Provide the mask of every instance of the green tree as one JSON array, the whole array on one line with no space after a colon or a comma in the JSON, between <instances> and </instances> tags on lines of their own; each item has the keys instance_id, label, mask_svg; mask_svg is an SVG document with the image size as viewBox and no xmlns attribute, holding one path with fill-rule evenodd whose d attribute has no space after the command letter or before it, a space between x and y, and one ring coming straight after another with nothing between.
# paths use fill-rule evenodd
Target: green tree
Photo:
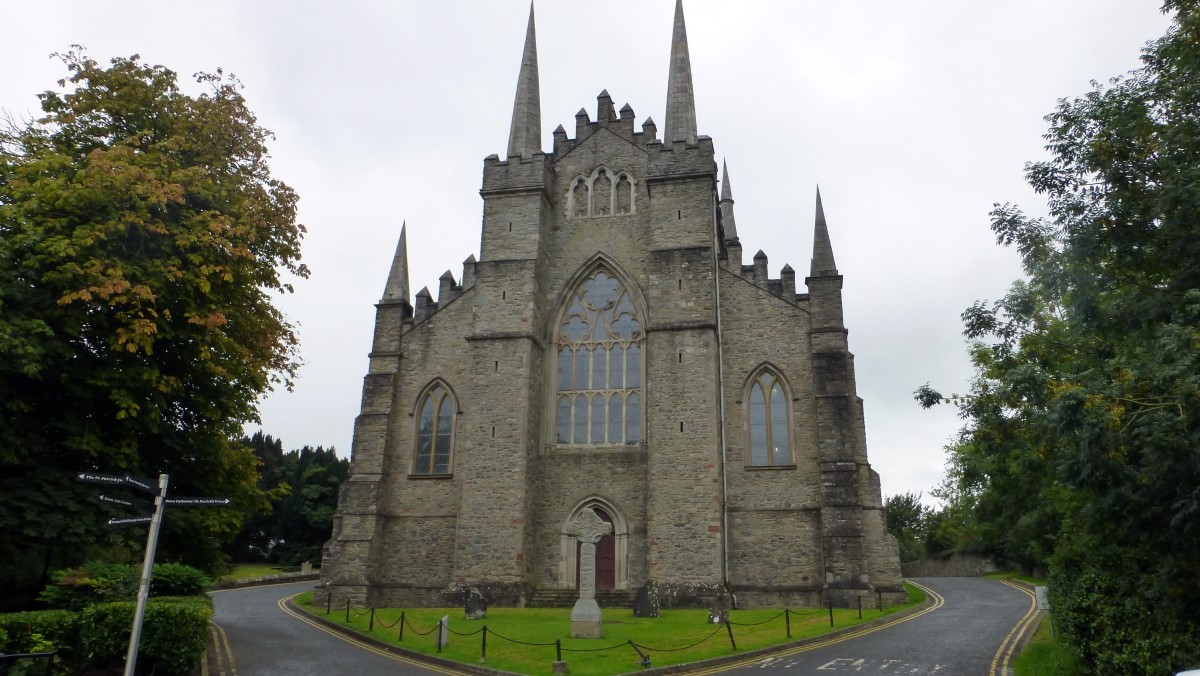
<instances>
[{"instance_id":1,"label":"green tree","mask_svg":"<svg viewBox=\"0 0 1200 676\"><path fill-rule=\"evenodd\" d=\"M1018 249L1028 277L996 305L977 304L963 313L977 374L970 396L959 403L968 426L951 462L962 485L979 496L974 514L1008 550L1048 564L1057 626L1080 654L1088 673L1168 673L1200 663L1200 578L1195 552L1200 551L1200 234L1200 15L1196 0L1170 0L1164 9L1175 14L1171 30L1146 48L1142 68L1061 105L1047 118L1050 159L1027 166L1028 181L1049 203L1049 218L1031 218L1012 205L997 205L991 224L1000 244ZM933 404L941 395L926 387L916 392L923 404Z\"/></svg>"},{"instance_id":2,"label":"green tree","mask_svg":"<svg viewBox=\"0 0 1200 676\"><path fill-rule=\"evenodd\" d=\"M349 461L338 457L335 450L307 446L282 454L282 441L260 432L245 441L253 448L263 468L259 487L271 497L271 510L250 519L233 545L234 556L243 559L258 558L285 565L298 565L305 561L320 562L322 545L330 538L341 483L349 476Z\"/></svg>"},{"instance_id":3,"label":"green tree","mask_svg":"<svg viewBox=\"0 0 1200 676\"><path fill-rule=\"evenodd\" d=\"M908 492L887 497L884 502L884 509L887 531L898 539L901 561L908 562L922 559L927 556L925 541L928 519L931 511L921 503L921 493Z\"/></svg>"},{"instance_id":4,"label":"green tree","mask_svg":"<svg viewBox=\"0 0 1200 676\"><path fill-rule=\"evenodd\" d=\"M0 128L0 531L0 564L7 580L27 578L51 567L80 563L91 551L142 539L145 533L108 532L102 524L110 514L95 504L95 488L71 481L79 470L171 475L173 494L232 495L237 510L171 510L163 531L162 556L212 568L220 541L238 532L242 514L263 507L253 453L238 442L243 424L257 419L257 399L274 385L289 385L298 363L296 332L271 302L270 294L293 290L283 276L307 277L298 249L304 228L295 222L296 194L268 172L266 143L270 136L248 109L237 81L220 73L196 75L198 96L182 92L173 71L129 57L102 66L77 49L59 55L68 73L56 90L40 94L42 118Z\"/></svg>"}]
</instances>

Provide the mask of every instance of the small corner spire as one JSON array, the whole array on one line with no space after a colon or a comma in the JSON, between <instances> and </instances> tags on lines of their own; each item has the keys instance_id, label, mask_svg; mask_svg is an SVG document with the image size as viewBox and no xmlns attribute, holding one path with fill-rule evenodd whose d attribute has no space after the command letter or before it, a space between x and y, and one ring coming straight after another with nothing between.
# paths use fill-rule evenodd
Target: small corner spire
<instances>
[{"instance_id":1,"label":"small corner spire","mask_svg":"<svg viewBox=\"0 0 1200 676\"><path fill-rule=\"evenodd\" d=\"M737 241L738 237L734 212L732 193L727 164L723 159L722 165L721 194L719 203L723 232L726 241Z\"/></svg>"},{"instance_id":2,"label":"small corner spire","mask_svg":"<svg viewBox=\"0 0 1200 676\"><path fill-rule=\"evenodd\" d=\"M694 95L682 0L676 0L673 33L672 37L664 134L663 140L669 143L678 140L696 143L697 129Z\"/></svg>"},{"instance_id":3,"label":"small corner spire","mask_svg":"<svg viewBox=\"0 0 1200 676\"><path fill-rule=\"evenodd\" d=\"M816 196L816 209L813 252L811 262L810 277L818 277L838 276L838 272L836 267L818 185Z\"/></svg>"},{"instance_id":4,"label":"small corner spire","mask_svg":"<svg viewBox=\"0 0 1200 676\"><path fill-rule=\"evenodd\" d=\"M383 301L402 301L409 304L409 281L406 238L406 220L402 225L401 232L383 296Z\"/></svg>"},{"instance_id":5,"label":"small corner spire","mask_svg":"<svg viewBox=\"0 0 1200 676\"><path fill-rule=\"evenodd\" d=\"M534 14L534 7L531 1L526 37L514 103L511 127L507 154L509 158L516 157L529 158L535 153L542 152L540 128L540 98Z\"/></svg>"}]
</instances>

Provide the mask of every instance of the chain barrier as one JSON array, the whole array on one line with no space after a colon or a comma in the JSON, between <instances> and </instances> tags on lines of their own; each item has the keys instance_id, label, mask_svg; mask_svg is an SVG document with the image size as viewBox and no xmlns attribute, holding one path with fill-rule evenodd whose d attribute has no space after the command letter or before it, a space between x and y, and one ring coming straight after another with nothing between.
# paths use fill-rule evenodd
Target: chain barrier
<instances>
[{"instance_id":1,"label":"chain barrier","mask_svg":"<svg viewBox=\"0 0 1200 676\"><path fill-rule=\"evenodd\" d=\"M405 621L405 624L415 633L420 636L428 635L434 632L441 626L441 622L436 623L433 628L425 632L420 632L411 622ZM403 620L403 614L402 617Z\"/></svg>"},{"instance_id":2,"label":"chain barrier","mask_svg":"<svg viewBox=\"0 0 1200 676\"><path fill-rule=\"evenodd\" d=\"M621 648L626 646L628 642L623 642L612 646L597 648L561 648L565 652L597 652L609 650L617 648Z\"/></svg>"},{"instance_id":3,"label":"chain barrier","mask_svg":"<svg viewBox=\"0 0 1200 676\"><path fill-rule=\"evenodd\" d=\"M493 636L512 643L523 645L539 647L550 646L556 645L559 642L537 643L527 642L521 641L504 636L498 633L493 630L489 630L489 633Z\"/></svg>"},{"instance_id":4,"label":"chain barrier","mask_svg":"<svg viewBox=\"0 0 1200 676\"><path fill-rule=\"evenodd\" d=\"M742 623L729 620L729 624L736 626L744 626L746 627L757 626L771 622L784 615L788 611L781 611L777 614L765 620L759 622L747 623Z\"/></svg>"},{"instance_id":5,"label":"chain barrier","mask_svg":"<svg viewBox=\"0 0 1200 676\"><path fill-rule=\"evenodd\" d=\"M724 623L710 634L704 638L692 644L686 646L674 648L656 648L637 643L630 641L629 643L634 646L651 652L675 652L689 649L699 645L710 639L722 630L726 628Z\"/></svg>"},{"instance_id":6,"label":"chain barrier","mask_svg":"<svg viewBox=\"0 0 1200 676\"><path fill-rule=\"evenodd\" d=\"M390 625L386 623L381 619L379 620L379 624L381 628L386 629L390 629L395 627L402 621L403 617L403 611L400 617Z\"/></svg>"},{"instance_id":7,"label":"chain barrier","mask_svg":"<svg viewBox=\"0 0 1200 676\"><path fill-rule=\"evenodd\" d=\"M450 633L459 636L471 636L476 635L484 631L484 629L477 630L473 632L465 633L458 632L450 628L448 622L445 626L446 630Z\"/></svg>"}]
</instances>

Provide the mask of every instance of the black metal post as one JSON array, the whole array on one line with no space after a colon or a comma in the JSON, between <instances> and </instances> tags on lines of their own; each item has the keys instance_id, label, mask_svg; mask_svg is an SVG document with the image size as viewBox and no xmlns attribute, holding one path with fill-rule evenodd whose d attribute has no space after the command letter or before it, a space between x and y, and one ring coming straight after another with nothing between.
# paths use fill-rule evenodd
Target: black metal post
<instances>
[{"instance_id":1,"label":"black metal post","mask_svg":"<svg viewBox=\"0 0 1200 676\"><path fill-rule=\"evenodd\" d=\"M440 618L438 621L436 643L438 653L442 652L442 642L443 626L442 621Z\"/></svg>"},{"instance_id":2,"label":"black metal post","mask_svg":"<svg viewBox=\"0 0 1200 676\"><path fill-rule=\"evenodd\" d=\"M556 639L556 661L561 662L562 658L561 639Z\"/></svg>"},{"instance_id":3,"label":"black metal post","mask_svg":"<svg viewBox=\"0 0 1200 676\"><path fill-rule=\"evenodd\" d=\"M487 635L487 628L484 624L482 631L481 660L486 660Z\"/></svg>"},{"instance_id":4,"label":"black metal post","mask_svg":"<svg viewBox=\"0 0 1200 676\"><path fill-rule=\"evenodd\" d=\"M878 607L878 611L882 611L883 607L882 602L882 593L881 591L877 591Z\"/></svg>"},{"instance_id":5,"label":"black metal post","mask_svg":"<svg viewBox=\"0 0 1200 676\"><path fill-rule=\"evenodd\" d=\"M329 615L331 611L331 602L332 596L328 589L328 586L326 586L326 595L327 599L325 613L327 615Z\"/></svg>"},{"instance_id":6,"label":"black metal post","mask_svg":"<svg viewBox=\"0 0 1200 676\"><path fill-rule=\"evenodd\" d=\"M628 644L633 648L638 655L642 666L645 668L650 668L651 666L650 656L642 652L632 640L628 640Z\"/></svg>"},{"instance_id":7,"label":"black metal post","mask_svg":"<svg viewBox=\"0 0 1200 676\"><path fill-rule=\"evenodd\" d=\"M833 609L832 598L828 602L829 615L830 627L833 627L834 625Z\"/></svg>"},{"instance_id":8,"label":"black metal post","mask_svg":"<svg viewBox=\"0 0 1200 676\"><path fill-rule=\"evenodd\" d=\"M405 611L402 610L400 621L400 627L397 641L402 643L404 633L405 615Z\"/></svg>"},{"instance_id":9,"label":"black metal post","mask_svg":"<svg viewBox=\"0 0 1200 676\"><path fill-rule=\"evenodd\" d=\"M790 624L790 611L785 608L785 621L787 639L792 637L791 633Z\"/></svg>"},{"instance_id":10,"label":"black metal post","mask_svg":"<svg viewBox=\"0 0 1200 676\"><path fill-rule=\"evenodd\" d=\"M861 621L862 617L862 599L861 595L857 597L858 599L858 617Z\"/></svg>"},{"instance_id":11,"label":"black metal post","mask_svg":"<svg viewBox=\"0 0 1200 676\"><path fill-rule=\"evenodd\" d=\"M373 631L373 628L375 616L375 609L370 607L370 613L368 631L369 632Z\"/></svg>"},{"instance_id":12,"label":"black metal post","mask_svg":"<svg viewBox=\"0 0 1200 676\"><path fill-rule=\"evenodd\" d=\"M346 605L345 617L345 621L348 625L350 617L351 599L347 598Z\"/></svg>"},{"instance_id":13,"label":"black metal post","mask_svg":"<svg viewBox=\"0 0 1200 676\"><path fill-rule=\"evenodd\" d=\"M732 649L736 652L737 648L729 621L726 619L725 625L727 629L728 634Z\"/></svg>"}]
</instances>

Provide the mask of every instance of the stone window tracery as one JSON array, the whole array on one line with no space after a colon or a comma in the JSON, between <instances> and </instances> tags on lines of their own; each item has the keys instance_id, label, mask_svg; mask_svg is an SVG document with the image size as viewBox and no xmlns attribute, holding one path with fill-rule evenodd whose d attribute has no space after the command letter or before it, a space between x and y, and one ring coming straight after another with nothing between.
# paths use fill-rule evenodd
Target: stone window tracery
<instances>
[{"instance_id":1,"label":"stone window tracery","mask_svg":"<svg viewBox=\"0 0 1200 676\"><path fill-rule=\"evenodd\" d=\"M417 419L416 442L412 473L416 475L446 475L450 473L451 457L454 438L455 417L457 408L453 395L444 383L437 381L424 391L419 399L415 410Z\"/></svg>"},{"instance_id":2,"label":"stone window tracery","mask_svg":"<svg viewBox=\"0 0 1200 676\"><path fill-rule=\"evenodd\" d=\"M567 212L572 218L595 217L630 214L635 212L634 188L635 182L631 174L627 171L614 172L601 165L587 177L580 175L572 182L568 195L568 205Z\"/></svg>"},{"instance_id":3,"label":"stone window tracery","mask_svg":"<svg viewBox=\"0 0 1200 676\"><path fill-rule=\"evenodd\" d=\"M643 322L628 289L612 274L601 267L587 277L570 297L558 328L557 349L555 420L556 443L566 445L590 445L636 443L642 439L642 348L644 339Z\"/></svg>"},{"instance_id":4,"label":"stone window tracery","mask_svg":"<svg viewBox=\"0 0 1200 676\"><path fill-rule=\"evenodd\" d=\"M746 440L749 453L749 466L787 466L792 465L791 400L781 376L769 367L759 370L751 381L745 398Z\"/></svg>"}]
</instances>

